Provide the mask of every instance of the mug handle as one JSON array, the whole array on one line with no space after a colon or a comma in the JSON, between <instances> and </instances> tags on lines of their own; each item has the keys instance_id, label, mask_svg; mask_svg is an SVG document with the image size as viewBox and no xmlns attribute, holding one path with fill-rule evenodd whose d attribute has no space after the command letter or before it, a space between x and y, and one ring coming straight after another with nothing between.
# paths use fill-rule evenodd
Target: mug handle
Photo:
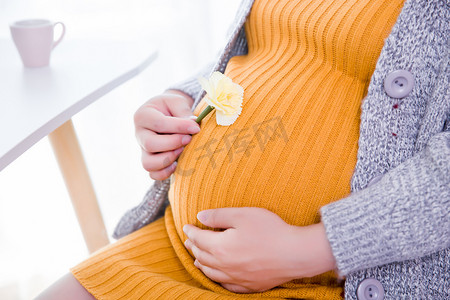
<instances>
[{"instance_id":1,"label":"mug handle","mask_svg":"<svg viewBox=\"0 0 450 300\"><path fill-rule=\"evenodd\" d=\"M62 27L62 32L60 36L57 40L53 42L52 49L56 47L61 41L63 38L65 34L65 25L61 22L57 22L53 24L53 28L55 28L56 25L60 24Z\"/></svg>"}]
</instances>

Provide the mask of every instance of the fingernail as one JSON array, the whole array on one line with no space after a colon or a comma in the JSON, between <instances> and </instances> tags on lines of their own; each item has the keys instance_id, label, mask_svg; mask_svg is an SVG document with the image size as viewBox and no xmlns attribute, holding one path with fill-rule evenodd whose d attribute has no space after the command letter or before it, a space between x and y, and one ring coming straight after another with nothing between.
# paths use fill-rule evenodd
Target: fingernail
<instances>
[{"instance_id":1,"label":"fingernail","mask_svg":"<svg viewBox=\"0 0 450 300\"><path fill-rule=\"evenodd\" d=\"M207 210L203 211L202 211L197 214L197 218L200 222L204 223L208 219L210 212Z\"/></svg>"},{"instance_id":2,"label":"fingernail","mask_svg":"<svg viewBox=\"0 0 450 300\"><path fill-rule=\"evenodd\" d=\"M188 231L188 226L186 225L184 225L183 227L183 231L186 235Z\"/></svg>"},{"instance_id":3,"label":"fingernail","mask_svg":"<svg viewBox=\"0 0 450 300\"><path fill-rule=\"evenodd\" d=\"M175 161L172 165L172 170L176 170L175 169L177 165L177 161Z\"/></svg>"},{"instance_id":4,"label":"fingernail","mask_svg":"<svg viewBox=\"0 0 450 300\"><path fill-rule=\"evenodd\" d=\"M189 133L194 134L198 133L200 131L200 127L198 126L190 126L192 127L188 127L187 130Z\"/></svg>"},{"instance_id":5,"label":"fingernail","mask_svg":"<svg viewBox=\"0 0 450 300\"><path fill-rule=\"evenodd\" d=\"M177 156L183 151L184 147L182 147L177 149L174 151L174 154Z\"/></svg>"},{"instance_id":6,"label":"fingernail","mask_svg":"<svg viewBox=\"0 0 450 300\"><path fill-rule=\"evenodd\" d=\"M191 141L192 137L189 135L185 135L184 137L183 135L181 142L182 140L182 145L186 145Z\"/></svg>"}]
</instances>

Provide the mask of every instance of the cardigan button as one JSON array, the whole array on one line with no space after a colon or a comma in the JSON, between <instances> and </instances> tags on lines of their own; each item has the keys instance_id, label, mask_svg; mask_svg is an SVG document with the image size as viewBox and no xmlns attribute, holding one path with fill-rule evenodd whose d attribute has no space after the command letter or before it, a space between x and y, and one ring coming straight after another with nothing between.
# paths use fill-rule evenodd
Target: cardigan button
<instances>
[{"instance_id":1,"label":"cardigan button","mask_svg":"<svg viewBox=\"0 0 450 300\"><path fill-rule=\"evenodd\" d=\"M414 78L412 74L408 71L404 70L397 70L388 74L384 82L384 88L386 92L390 97L395 98L403 98L407 96L412 90L414 86Z\"/></svg>"},{"instance_id":2,"label":"cardigan button","mask_svg":"<svg viewBox=\"0 0 450 300\"><path fill-rule=\"evenodd\" d=\"M380 282L376 279L372 278L367 278L362 281L359 285L357 289L357 299L360 300L383 300L384 298L384 291L383 287Z\"/></svg>"}]
</instances>

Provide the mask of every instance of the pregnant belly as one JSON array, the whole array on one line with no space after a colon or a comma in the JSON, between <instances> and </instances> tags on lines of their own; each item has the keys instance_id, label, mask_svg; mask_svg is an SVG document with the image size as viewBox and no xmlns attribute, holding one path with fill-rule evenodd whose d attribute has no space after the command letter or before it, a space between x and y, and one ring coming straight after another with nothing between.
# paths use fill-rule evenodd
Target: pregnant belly
<instances>
[{"instance_id":1,"label":"pregnant belly","mask_svg":"<svg viewBox=\"0 0 450 300\"><path fill-rule=\"evenodd\" d=\"M278 180L281 176L279 165L275 156L280 156L280 151L288 141L288 136L280 117L276 117L249 125L244 122L239 122L242 116L233 125L225 127L216 125L214 113L210 113L201 123L202 131L193 137L191 143L187 145L179 159L176 171L173 175L169 195L175 224L180 238L185 239L182 228L186 223L202 227L195 217L199 211L215 208L253 206L264 207L283 215L283 212L278 210L280 206L279 199L283 197L281 191L274 184L272 188L268 189L267 175ZM205 106L203 102L197 110L201 110Z\"/></svg>"},{"instance_id":2,"label":"pregnant belly","mask_svg":"<svg viewBox=\"0 0 450 300\"><path fill-rule=\"evenodd\" d=\"M241 116L233 125L226 127L215 124L215 117L213 112L202 121L202 131L193 137L191 143L187 145L179 159L176 171L172 176L169 198L178 235L183 242L186 238L181 228L186 224L192 224L205 228L196 218L197 213L202 210L226 207L262 207L276 213L288 223L295 225L306 225L318 222L320 218L318 212L321 206L337 199L347 193L353 166L348 169L346 178L336 177L336 164L320 164L320 153L314 152L304 140L293 138L296 123L286 122L283 115L273 116L263 119L257 118L248 123ZM196 110L200 110L206 105L202 103ZM343 156L351 155L356 153L347 153Z\"/></svg>"}]
</instances>

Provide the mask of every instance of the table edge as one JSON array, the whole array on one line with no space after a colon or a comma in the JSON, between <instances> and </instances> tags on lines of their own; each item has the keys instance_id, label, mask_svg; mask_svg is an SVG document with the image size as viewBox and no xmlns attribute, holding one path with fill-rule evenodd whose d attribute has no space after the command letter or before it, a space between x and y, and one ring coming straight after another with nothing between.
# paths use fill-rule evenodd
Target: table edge
<instances>
[{"instance_id":1,"label":"table edge","mask_svg":"<svg viewBox=\"0 0 450 300\"><path fill-rule=\"evenodd\" d=\"M0 159L0 171L1 171L35 144L70 119L76 114L100 98L140 73L145 69L156 59L158 55L157 51L153 51L142 63L119 76L95 90L77 102L37 129L14 147L5 153Z\"/></svg>"}]
</instances>

